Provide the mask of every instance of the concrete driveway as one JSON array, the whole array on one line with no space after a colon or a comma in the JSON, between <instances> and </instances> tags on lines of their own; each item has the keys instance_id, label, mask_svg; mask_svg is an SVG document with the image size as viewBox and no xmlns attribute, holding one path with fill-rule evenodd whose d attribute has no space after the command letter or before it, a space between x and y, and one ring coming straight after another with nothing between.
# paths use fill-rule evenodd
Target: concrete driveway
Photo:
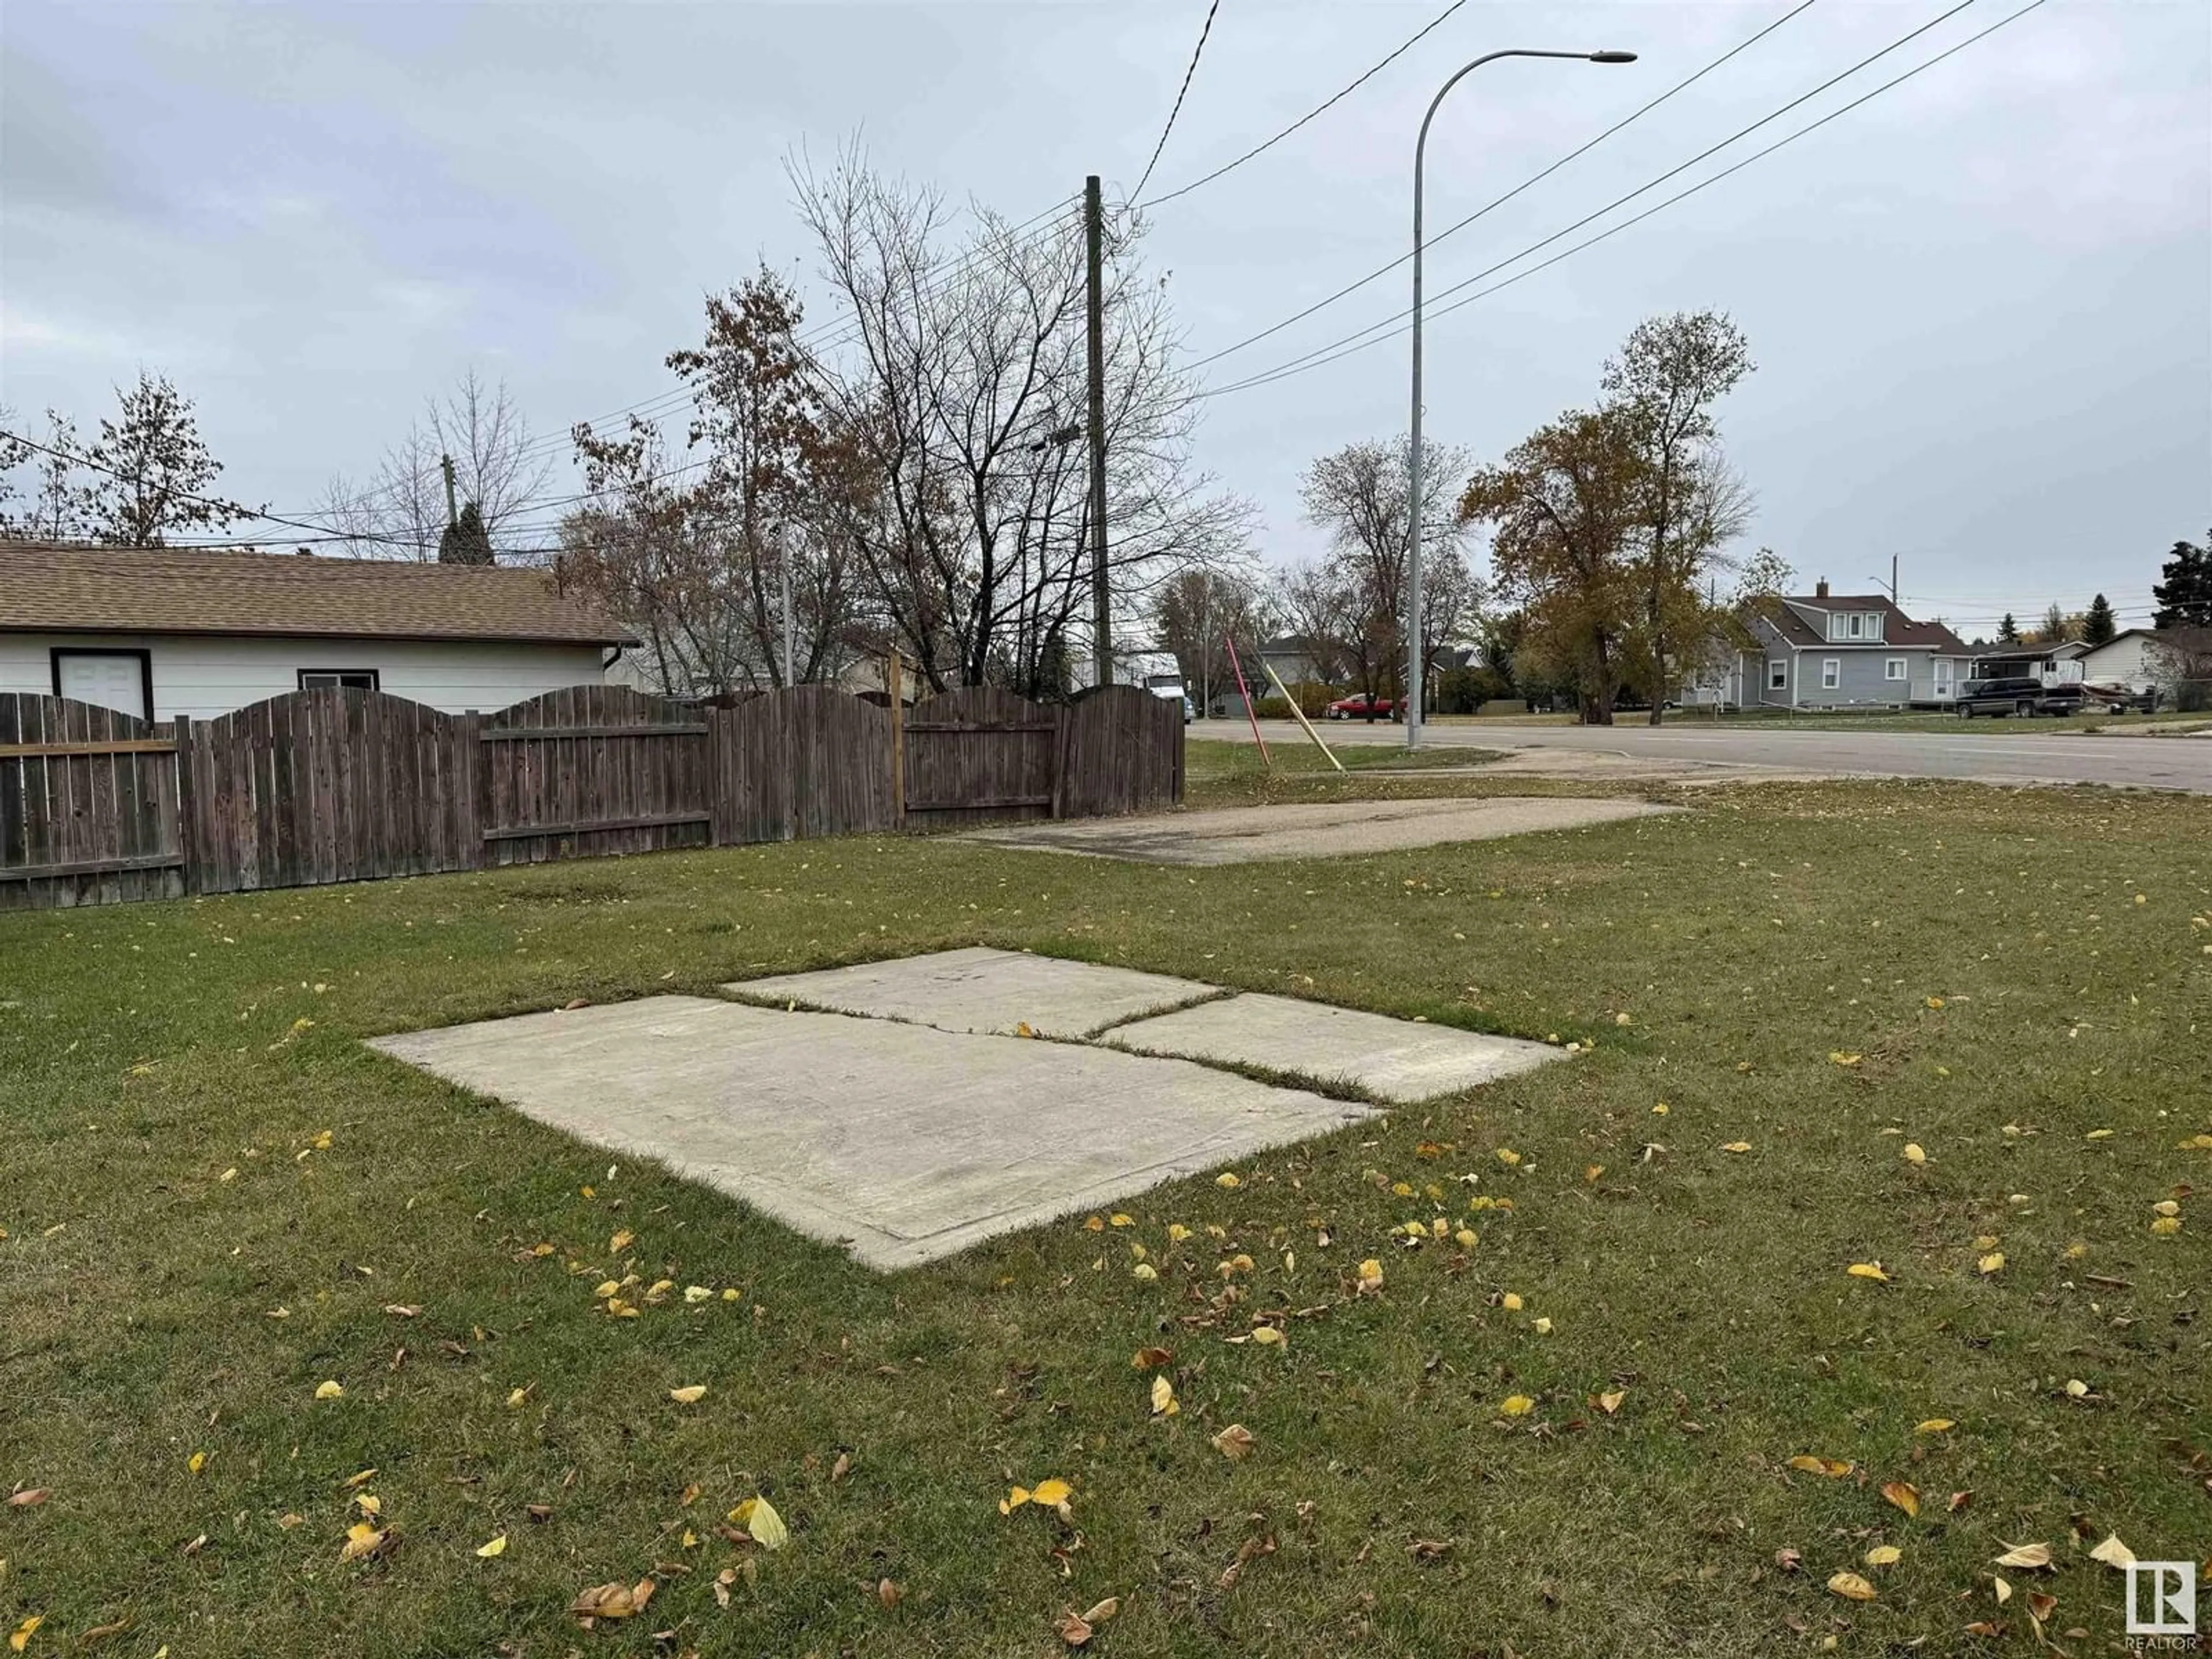
<instances>
[{"instance_id":1,"label":"concrete driveway","mask_svg":"<svg viewBox=\"0 0 2212 1659\"><path fill-rule=\"evenodd\" d=\"M1675 715L1660 728L1623 723L1609 728L1470 724L1432 725L1424 733L1427 746L1500 750L1509 756L1496 769L1528 769L1558 774L1563 763L1586 757L1616 775L1630 776L1646 766L1673 770L1685 767L1760 775L1935 777L2002 783L2089 783L2212 793L2212 738L2097 736L1992 730L1994 723L1961 722L1958 731L1863 732L1699 726L1695 715ZM1350 722L1322 728L1331 744L1404 744L1402 727ZM1192 726L1193 735L1250 742L1250 728L1239 721L1215 720ZM1307 740L1293 723L1262 722L1267 743L1303 745Z\"/></svg>"}]
</instances>

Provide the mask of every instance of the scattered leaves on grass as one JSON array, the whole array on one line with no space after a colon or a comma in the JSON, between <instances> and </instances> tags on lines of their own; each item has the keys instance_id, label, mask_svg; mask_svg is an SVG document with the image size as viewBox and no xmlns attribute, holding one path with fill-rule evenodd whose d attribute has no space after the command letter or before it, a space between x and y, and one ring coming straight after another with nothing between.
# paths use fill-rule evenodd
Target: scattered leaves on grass
<instances>
[{"instance_id":1,"label":"scattered leaves on grass","mask_svg":"<svg viewBox=\"0 0 2212 1659\"><path fill-rule=\"evenodd\" d=\"M1888 1502L1911 1516L1917 1517L1919 1511L1919 1493L1910 1483L1893 1480L1883 1484L1880 1490L1882 1497Z\"/></svg>"},{"instance_id":2,"label":"scattered leaves on grass","mask_svg":"<svg viewBox=\"0 0 2212 1659\"><path fill-rule=\"evenodd\" d=\"M1826 1589L1832 1593L1844 1598L1862 1601L1869 1601L1876 1599L1877 1592L1874 1585L1861 1575L1847 1571L1838 1571L1826 1581Z\"/></svg>"},{"instance_id":3,"label":"scattered leaves on grass","mask_svg":"<svg viewBox=\"0 0 2212 1659\"><path fill-rule=\"evenodd\" d=\"M1114 1617L1119 1611L1118 1599L1109 1597L1082 1613L1066 1612L1056 1621L1055 1629L1065 1644L1071 1648L1082 1648L1092 1639L1097 1627Z\"/></svg>"},{"instance_id":4,"label":"scattered leaves on grass","mask_svg":"<svg viewBox=\"0 0 2212 1659\"><path fill-rule=\"evenodd\" d=\"M1231 1424L1212 1437L1212 1443L1230 1461L1240 1461L1250 1455L1256 1445L1256 1437L1242 1424Z\"/></svg>"}]
</instances>

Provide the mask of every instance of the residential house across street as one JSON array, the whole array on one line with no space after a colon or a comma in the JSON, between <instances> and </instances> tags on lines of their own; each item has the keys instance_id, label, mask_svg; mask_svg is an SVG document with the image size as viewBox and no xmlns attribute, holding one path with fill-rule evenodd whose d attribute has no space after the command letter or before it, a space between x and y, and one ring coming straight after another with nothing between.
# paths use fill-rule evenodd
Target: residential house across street
<instances>
[{"instance_id":1,"label":"residential house across street","mask_svg":"<svg viewBox=\"0 0 2212 1659\"><path fill-rule=\"evenodd\" d=\"M1948 708L1969 677L1972 653L1942 623L1914 621L1886 595L1834 595L1824 579L1810 596L1787 596L1750 612L1743 620L1756 643L1749 649L1727 651L1683 692L1683 702L1692 706L1810 709L1917 706Z\"/></svg>"}]
</instances>

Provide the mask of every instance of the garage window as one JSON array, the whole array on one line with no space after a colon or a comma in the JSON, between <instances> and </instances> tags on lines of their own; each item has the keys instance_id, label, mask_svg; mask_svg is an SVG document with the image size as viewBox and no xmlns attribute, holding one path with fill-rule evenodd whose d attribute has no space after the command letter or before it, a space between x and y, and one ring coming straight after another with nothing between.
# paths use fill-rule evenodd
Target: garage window
<instances>
[{"instance_id":1,"label":"garage window","mask_svg":"<svg viewBox=\"0 0 2212 1659\"><path fill-rule=\"evenodd\" d=\"M297 672L298 688L302 690L319 689L353 689L374 691L379 690L379 671L373 669L301 669Z\"/></svg>"},{"instance_id":2,"label":"garage window","mask_svg":"<svg viewBox=\"0 0 2212 1659\"><path fill-rule=\"evenodd\" d=\"M1821 686L1823 690L1837 690L1840 685L1840 659L1823 659L1821 676Z\"/></svg>"},{"instance_id":3,"label":"garage window","mask_svg":"<svg viewBox=\"0 0 2212 1659\"><path fill-rule=\"evenodd\" d=\"M53 695L112 709L149 722L154 719L149 651L143 649L99 649L53 647L51 654Z\"/></svg>"},{"instance_id":4,"label":"garage window","mask_svg":"<svg viewBox=\"0 0 2212 1659\"><path fill-rule=\"evenodd\" d=\"M1905 659L1892 657L1885 660L1885 679L1893 682L1902 682L1907 678L1907 662Z\"/></svg>"},{"instance_id":5,"label":"garage window","mask_svg":"<svg viewBox=\"0 0 2212 1659\"><path fill-rule=\"evenodd\" d=\"M1770 659L1768 665L1768 674L1767 684L1770 690L1786 690L1787 679L1787 663L1785 659Z\"/></svg>"}]
</instances>

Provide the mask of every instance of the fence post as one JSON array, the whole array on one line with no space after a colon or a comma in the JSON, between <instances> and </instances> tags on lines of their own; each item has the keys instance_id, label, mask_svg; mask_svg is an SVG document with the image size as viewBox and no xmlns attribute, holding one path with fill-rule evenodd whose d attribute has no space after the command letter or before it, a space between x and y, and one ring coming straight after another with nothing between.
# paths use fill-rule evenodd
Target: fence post
<instances>
[{"instance_id":1,"label":"fence post","mask_svg":"<svg viewBox=\"0 0 2212 1659\"><path fill-rule=\"evenodd\" d=\"M892 725L891 769L893 823L895 830L903 830L905 824L904 757L905 723L903 712L902 666L901 653L895 647L890 653L886 678Z\"/></svg>"},{"instance_id":2,"label":"fence post","mask_svg":"<svg viewBox=\"0 0 2212 1659\"><path fill-rule=\"evenodd\" d=\"M179 714L171 722L174 748L174 786L173 795L177 846L181 868L180 885L184 896L191 896L199 890L198 852L197 839L197 803L191 750L191 721L188 716Z\"/></svg>"},{"instance_id":3,"label":"fence post","mask_svg":"<svg viewBox=\"0 0 2212 1659\"><path fill-rule=\"evenodd\" d=\"M457 781L465 813L462 828L467 842L465 868L474 870L484 867L488 861L484 836L489 762L487 745L482 740L482 715L478 710L467 709L458 719L458 739L461 753L460 776Z\"/></svg>"}]
</instances>

